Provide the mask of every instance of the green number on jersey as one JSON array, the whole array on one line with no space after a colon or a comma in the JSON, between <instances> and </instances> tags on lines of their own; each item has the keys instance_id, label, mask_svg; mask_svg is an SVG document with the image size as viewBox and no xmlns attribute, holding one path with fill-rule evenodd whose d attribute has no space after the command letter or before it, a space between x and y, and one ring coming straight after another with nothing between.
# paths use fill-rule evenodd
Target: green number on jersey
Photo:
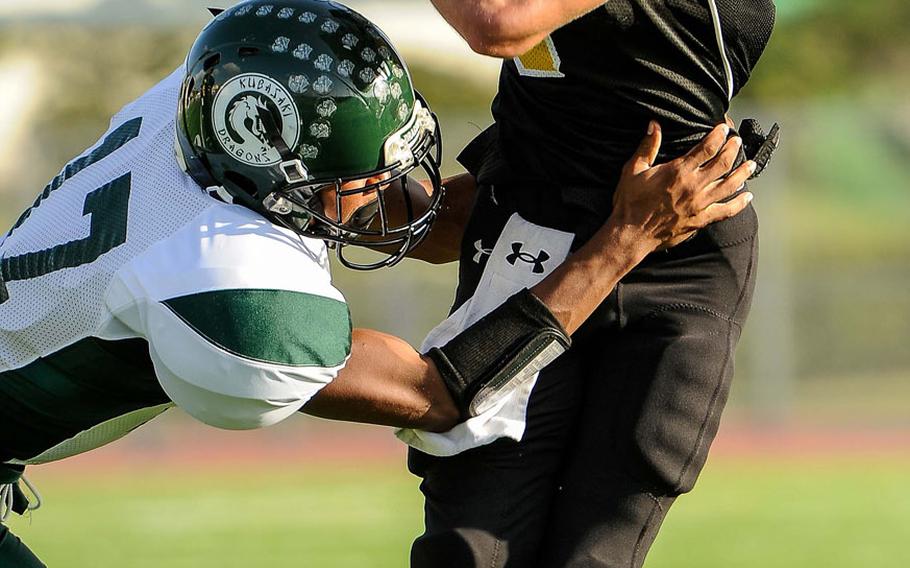
<instances>
[{"instance_id":1,"label":"green number on jersey","mask_svg":"<svg viewBox=\"0 0 910 568\"><path fill-rule=\"evenodd\" d=\"M89 193L84 200L83 215L91 215L90 233L87 237L39 251L11 257L5 257L0 260L0 305L10 299L6 283L40 277L63 269L76 267L93 262L106 253L125 242L132 174L128 173ZM32 207L23 214L11 230L10 234L23 224L34 209L40 206L41 202L79 172L105 158L139 135L142 119L138 118L125 123L114 131L91 153L70 163L45 189Z\"/></svg>"}]
</instances>

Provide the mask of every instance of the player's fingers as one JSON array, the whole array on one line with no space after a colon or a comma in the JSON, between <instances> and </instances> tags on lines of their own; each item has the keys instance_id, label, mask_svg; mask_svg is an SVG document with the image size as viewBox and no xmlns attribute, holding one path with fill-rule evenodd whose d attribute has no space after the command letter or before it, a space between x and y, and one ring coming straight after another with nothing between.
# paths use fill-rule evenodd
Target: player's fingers
<instances>
[{"instance_id":1,"label":"player's fingers","mask_svg":"<svg viewBox=\"0 0 910 568\"><path fill-rule=\"evenodd\" d=\"M753 198L753 193L746 191L739 194L729 201L715 203L711 205L694 219L698 228L702 228L710 224L732 217L736 215L746 208Z\"/></svg>"},{"instance_id":2,"label":"player's fingers","mask_svg":"<svg viewBox=\"0 0 910 568\"><path fill-rule=\"evenodd\" d=\"M718 125L684 156L683 160L687 162L690 167L698 167L715 157L723 147L731 128L725 124Z\"/></svg>"},{"instance_id":3,"label":"player's fingers","mask_svg":"<svg viewBox=\"0 0 910 568\"><path fill-rule=\"evenodd\" d=\"M756 163L750 160L742 164L738 167L727 177L709 184L702 195L699 204L703 209L717 202L725 200L742 189L745 183L754 172L756 167Z\"/></svg>"},{"instance_id":4,"label":"player's fingers","mask_svg":"<svg viewBox=\"0 0 910 568\"><path fill-rule=\"evenodd\" d=\"M704 175L704 179L711 180L716 180L728 174L735 163L742 146L742 139L738 137L732 137L725 142L720 152L712 159L700 167Z\"/></svg>"},{"instance_id":5,"label":"player's fingers","mask_svg":"<svg viewBox=\"0 0 910 568\"><path fill-rule=\"evenodd\" d=\"M638 174L648 169L652 166L658 155L662 140L662 130L657 122L652 120L649 124L647 134L642 140L638 148L626 165L626 167L631 174Z\"/></svg>"}]
</instances>

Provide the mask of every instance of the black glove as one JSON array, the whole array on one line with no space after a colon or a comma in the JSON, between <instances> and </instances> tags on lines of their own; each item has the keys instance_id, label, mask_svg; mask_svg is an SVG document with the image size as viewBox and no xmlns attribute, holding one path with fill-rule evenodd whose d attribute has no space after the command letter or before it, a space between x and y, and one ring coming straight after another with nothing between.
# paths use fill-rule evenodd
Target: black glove
<instances>
[{"instance_id":1,"label":"black glove","mask_svg":"<svg viewBox=\"0 0 910 568\"><path fill-rule=\"evenodd\" d=\"M13 498L13 503L12 510L19 515L23 515L28 510L29 504L29 500L20 488L19 483L12 484Z\"/></svg>"},{"instance_id":2,"label":"black glove","mask_svg":"<svg viewBox=\"0 0 910 568\"><path fill-rule=\"evenodd\" d=\"M742 152L746 160L753 160L757 166L755 171L748 179L754 179L758 177L769 163L775 150L779 147L780 127L776 122L766 136L760 124L754 119L746 119L741 122L738 133L743 142Z\"/></svg>"}]
</instances>

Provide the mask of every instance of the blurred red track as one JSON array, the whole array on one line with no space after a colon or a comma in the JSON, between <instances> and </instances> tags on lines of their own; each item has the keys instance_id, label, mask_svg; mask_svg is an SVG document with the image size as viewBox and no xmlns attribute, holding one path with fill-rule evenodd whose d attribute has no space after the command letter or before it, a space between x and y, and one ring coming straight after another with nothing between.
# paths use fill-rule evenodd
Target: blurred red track
<instances>
[{"instance_id":1,"label":"blurred red track","mask_svg":"<svg viewBox=\"0 0 910 568\"><path fill-rule=\"evenodd\" d=\"M358 466L384 464L405 466L406 447L396 440L389 429L311 420L298 421L259 431L233 432L209 428L178 417L148 426L105 448L53 464L47 472L68 474L169 469L175 466L205 469L219 467L233 470L258 469L279 466L303 466L308 463ZM873 429L796 426L765 428L732 424L723 426L712 449L711 459L827 459L869 457L910 458L910 429Z\"/></svg>"},{"instance_id":2,"label":"blurred red track","mask_svg":"<svg viewBox=\"0 0 910 568\"><path fill-rule=\"evenodd\" d=\"M860 428L855 429L805 426L780 426L762 429L754 427L732 426L721 429L712 448L712 456L733 457L803 458L812 459L831 457L889 456L910 458L910 429L894 429Z\"/></svg>"}]
</instances>

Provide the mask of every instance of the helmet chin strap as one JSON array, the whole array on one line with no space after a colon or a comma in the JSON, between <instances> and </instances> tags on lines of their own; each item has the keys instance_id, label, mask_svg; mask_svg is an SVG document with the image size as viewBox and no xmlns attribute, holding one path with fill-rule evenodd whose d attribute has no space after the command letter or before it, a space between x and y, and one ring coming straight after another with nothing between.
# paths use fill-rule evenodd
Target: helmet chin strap
<instances>
[{"instance_id":1,"label":"helmet chin strap","mask_svg":"<svg viewBox=\"0 0 910 568\"><path fill-rule=\"evenodd\" d=\"M308 172L299 157L291 151L281 134L281 130L271 112L265 111L259 113L269 141L278 152L282 160L280 167L288 184L298 184L307 181L309 177Z\"/></svg>"},{"instance_id":2,"label":"helmet chin strap","mask_svg":"<svg viewBox=\"0 0 910 568\"><path fill-rule=\"evenodd\" d=\"M362 230L366 229L371 225L379 210L378 196L377 199L358 208L354 211L348 223L355 228Z\"/></svg>"}]
</instances>

